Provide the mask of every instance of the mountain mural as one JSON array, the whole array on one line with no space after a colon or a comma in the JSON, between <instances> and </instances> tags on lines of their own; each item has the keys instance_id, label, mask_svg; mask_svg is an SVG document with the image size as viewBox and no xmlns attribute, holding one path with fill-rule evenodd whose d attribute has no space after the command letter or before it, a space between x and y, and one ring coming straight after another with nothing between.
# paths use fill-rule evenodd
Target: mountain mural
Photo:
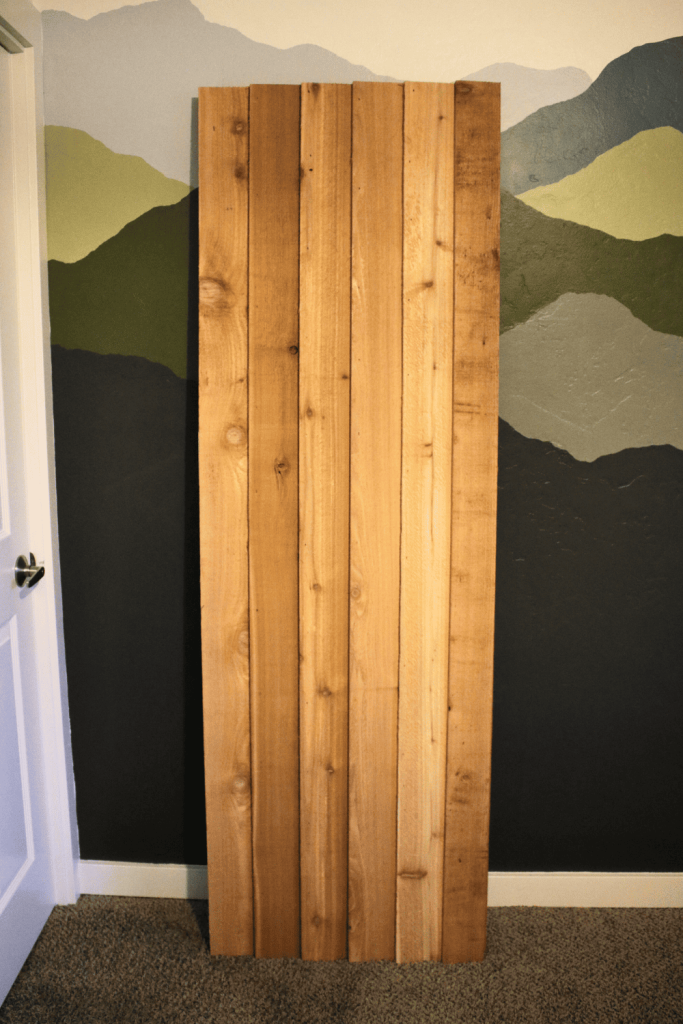
<instances>
[{"instance_id":1,"label":"mountain mural","mask_svg":"<svg viewBox=\"0 0 683 1024\"><path fill-rule=\"evenodd\" d=\"M501 193L501 333L525 322L529 317L567 292L604 294L613 297L653 330L683 337L683 305L680 300L683 289L683 238L669 235L640 241L622 240L591 228L542 215L508 193Z\"/></svg>"},{"instance_id":2,"label":"mountain mural","mask_svg":"<svg viewBox=\"0 0 683 1024\"><path fill-rule=\"evenodd\" d=\"M501 83L501 129L504 130L519 122L542 107L568 100L584 92L592 82L586 71L573 67L565 67L553 70L534 69L507 62L491 65L466 76L464 80Z\"/></svg>"},{"instance_id":3,"label":"mountain mural","mask_svg":"<svg viewBox=\"0 0 683 1024\"><path fill-rule=\"evenodd\" d=\"M662 127L641 132L617 147L599 156L585 168L553 184L536 188L517 196L526 204L548 216L569 220L606 232L616 237L640 240L663 234L683 235L683 133L671 127Z\"/></svg>"},{"instance_id":4,"label":"mountain mural","mask_svg":"<svg viewBox=\"0 0 683 1024\"><path fill-rule=\"evenodd\" d=\"M683 131L683 36L640 46L611 62L585 92L570 100L544 107L502 134L501 177L503 187L514 194L555 182L584 168L601 154L617 146L642 131L667 126Z\"/></svg>"},{"instance_id":5,"label":"mountain mural","mask_svg":"<svg viewBox=\"0 0 683 1024\"><path fill-rule=\"evenodd\" d=\"M642 180L652 197L661 187L656 154L672 155L683 127L683 38L640 46L609 65L592 85L577 68L543 72L507 64L492 65L468 77L502 80L505 119L523 118L503 133L500 399L499 467L490 867L500 871L681 871L683 774L681 662L683 465L680 416L683 270L683 238L670 233L681 199L670 200L666 232L648 206L644 237L615 237L597 217L619 205L631 233L636 212L605 179L621 166L632 183L639 135L648 139ZM202 739L197 451L197 191L196 98L198 86L273 82L387 80L313 45L278 49L206 20L189 0L158 0L83 19L56 10L43 13L51 211L49 272L56 473L65 639L81 852L85 859L201 864L206 862ZM585 222L565 194L551 217L533 207L535 187L572 187L571 176L590 182L580 204L595 203ZM99 566L84 579L82 564Z\"/></svg>"},{"instance_id":6,"label":"mountain mural","mask_svg":"<svg viewBox=\"0 0 683 1024\"><path fill-rule=\"evenodd\" d=\"M196 99L198 86L243 86L252 84L318 82L391 81L317 46L305 44L282 50L249 40L238 31L208 22L189 0L158 0L132 7L126 7L83 20L61 11L47 11L43 13L45 122L82 129L116 152L138 155L169 178L196 185Z\"/></svg>"},{"instance_id":7,"label":"mountain mural","mask_svg":"<svg viewBox=\"0 0 683 1024\"><path fill-rule=\"evenodd\" d=\"M625 446L680 442L675 413L667 409L664 393L679 381L678 339L683 333L683 311L677 297L683 290L683 239L668 236L637 242L619 240L595 230L542 215L504 192L501 260L501 414L527 435L551 438L580 458L590 459ZM140 356L168 366L178 376L196 378L197 324L197 191L176 204L149 210L79 262L69 264L53 260L48 263L53 344L69 349ZM631 395L617 417L606 414L624 398L620 382L605 388L604 369L634 373L635 352L640 366L645 355L653 360L651 377L638 378L642 402ZM545 357L545 371L522 388L519 374ZM657 404L646 397L658 382L664 389ZM546 342L556 348L554 357L535 350ZM562 414L563 401L571 403L572 415ZM509 342L505 340L512 327L518 330ZM557 414L568 421L561 430ZM576 359L583 363L577 379ZM594 345L595 359L587 354Z\"/></svg>"},{"instance_id":8,"label":"mountain mural","mask_svg":"<svg viewBox=\"0 0 683 1024\"><path fill-rule=\"evenodd\" d=\"M190 192L189 185L167 178L139 157L115 153L80 129L49 125L45 129L47 204L48 258L70 263L78 261L121 230L125 225L156 206L176 204Z\"/></svg>"},{"instance_id":9,"label":"mountain mural","mask_svg":"<svg viewBox=\"0 0 683 1024\"><path fill-rule=\"evenodd\" d=\"M591 462L599 457L629 448L668 444L683 450L683 419L681 412L683 376L683 339L653 331L615 300L605 295L566 294L500 338L500 416L524 436L546 440L570 452L574 459Z\"/></svg>"},{"instance_id":10,"label":"mountain mural","mask_svg":"<svg viewBox=\"0 0 683 1024\"><path fill-rule=\"evenodd\" d=\"M103 354L136 355L168 367L180 378L188 377L188 351L190 358L190 376L196 380L198 337L198 302L197 193L195 189L186 198L171 206L156 207L127 225L116 235L80 261L69 264L53 260L48 263L50 309L52 343L67 349L87 350Z\"/></svg>"}]
</instances>

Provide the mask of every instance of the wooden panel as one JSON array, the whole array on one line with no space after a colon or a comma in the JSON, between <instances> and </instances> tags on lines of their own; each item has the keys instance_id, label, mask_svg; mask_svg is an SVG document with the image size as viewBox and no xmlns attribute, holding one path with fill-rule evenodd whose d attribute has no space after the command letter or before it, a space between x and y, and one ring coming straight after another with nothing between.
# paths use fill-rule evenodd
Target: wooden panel
<instances>
[{"instance_id":1,"label":"wooden panel","mask_svg":"<svg viewBox=\"0 0 683 1024\"><path fill-rule=\"evenodd\" d=\"M353 83L351 460L349 686L349 958L354 961L395 958L396 766L400 545L401 395L402 130L403 88L399 85L379 83Z\"/></svg>"},{"instance_id":2,"label":"wooden panel","mask_svg":"<svg viewBox=\"0 0 683 1024\"><path fill-rule=\"evenodd\" d=\"M454 86L406 82L404 105L403 290L403 373L401 586L398 754L397 962L441 958L443 893L444 809L448 683L448 641L449 629L453 360L453 230Z\"/></svg>"},{"instance_id":3,"label":"wooden panel","mask_svg":"<svg viewBox=\"0 0 683 1024\"><path fill-rule=\"evenodd\" d=\"M496 527L500 89L491 84L358 83L349 86L265 86L200 90L200 445L202 613L211 947L213 953L281 957L467 961L485 956Z\"/></svg>"},{"instance_id":4,"label":"wooden panel","mask_svg":"<svg viewBox=\"0 0 683 1024\"><path fill-rule=\"evenodd\" d=\"M347 952L348 755L348 625L349 491L351 86L307 84L302 87L300 283L300 459L299 463L300 527L300 737L302 958L309 960L343 959Z\"/></svg>"},{"instance_id":5,"label":"wooden panel","mask_svg":"<svg viewBox=\"0 0 683 1024\"><path fill-rule=\"evenodd\" d=\"M250 90L249 334L249 533L255 950L257 956L298 957L299 948L298 581L298 269L299 228L299 88L295 86L252 86Z\"/></svg>"},{"instance_id":6,"label":"wooden panel","mask_svg":"<svg viewBox=\"0 0 683 1024\"><path fill-rule=\"evenodd\" d=\"M498 412L499 252L500 220L500 85L459 81L455 91L455 323L450 658L444 890L443 960L450 963L482 959L485 953L488 862L493 662Z\"/></svg>"},{"instance_id":7,"label":"wooden panel","mask_svg":"<svg viewBox=\"0 0 683 1024\"><path fill-rule=\"evenodd\" d=\"M253 954L248 605L247 521L247 269L249 136L248 129L248 89L199 89L199 230L200 234L199 297L199 456L203 686L211 953L231 956Z\"/></svg>"}]
</instances>

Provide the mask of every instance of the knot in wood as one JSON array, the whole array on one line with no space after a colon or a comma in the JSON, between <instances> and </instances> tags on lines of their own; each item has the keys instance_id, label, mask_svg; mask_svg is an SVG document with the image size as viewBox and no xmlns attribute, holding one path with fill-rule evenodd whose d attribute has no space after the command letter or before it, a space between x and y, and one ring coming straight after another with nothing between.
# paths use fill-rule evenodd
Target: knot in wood
<instances>
[{"instance_id":1,"label":"knot in wood","mask_svg":"<svg viewBox=\"0 0 683 1024\"><path fill-rule=\"evenodd\" d=\"M279 487L283 479L290 471L290 465L285 456L281 456L273 462L273 467L275 472L275 476L278 481L278 485Z\"/></svg>"},{"instance_id":2,"label":"knot in wood","mask_svg":"<svg viewBox=\"0 0 683 1024\"><path fill-rule=\"evenodd\" d=\"M199 282L199 301L202 312L207 313L214 313L231 307L234 303L234 297L228 284L219 278L211 277L202 277Z\"/></svg>"},{"instance_id":3,"label":"knot in wood","mask_svg":"<svg viewBox=\"0 0 683 1024\"><path fill-rule=\"evenodd\" d=\"M248 778L243 775L236 775L232 781L232 791L238 794L245 794L249 789L250 784Z\"/></svg>"},{"instance_id":4,"label":"knot in wood","mask_svg":"<svg viewBox=\"0 0 683 1024\"><path fill-rule=\"evenodd\" d=\"M227 441L232 445L239 445L243 443L244 437L244 432L239 426L233 426L228 429L226 435Z\"/></svg>"}]
</instances>

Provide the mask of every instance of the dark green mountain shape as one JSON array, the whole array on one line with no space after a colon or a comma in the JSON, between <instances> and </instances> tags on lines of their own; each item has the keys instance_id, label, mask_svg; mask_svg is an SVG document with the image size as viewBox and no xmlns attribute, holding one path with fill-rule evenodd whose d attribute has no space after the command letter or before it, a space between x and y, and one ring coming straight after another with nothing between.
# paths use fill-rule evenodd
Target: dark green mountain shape
<instances>
[{"instance_id":1,"label":"dark green mountain shape","mask_svg":"<svg viewBox=\"0 0 683 1024\"><path fill-rule=\"evenodd\" d=\"M146 212L81 260L68 264L53 260L48 262L52 344L68 349L81 349L99 353L140 356L168 367L179 377L196 379L198 331L197 254L197 194L196 190L175 205L158 207Z\"/></svg>"},{"instance_id":2,"label":"dark green mountain shape","mask_svg":"<svg viewBox=\"0 0 683 1024\"><path fill-rule=\"evenodd\" d=\"M591 228L541 214L503 190L501 197L501 333L523 322L534 313L567 292L604 294L615 298L652 329L668 334L683 336L683 238L669 235L638 241L619 239Z\"/></svg>"},{"instance_id":3,"label":"dark green mountain shape","mask_svg":"<svg viewBox=\"0 0 683 1024\"><path fill-rule=\"evenodd\" d=\"M501 170L502 186L515 195L543 184L553 183L585 167L599 155L627 140L640 131L669 125L683 132L683 36L670 39L637 47L611 62L585 92L569 100L544 107L502 133Z\"/></svg>"}]
</instances>

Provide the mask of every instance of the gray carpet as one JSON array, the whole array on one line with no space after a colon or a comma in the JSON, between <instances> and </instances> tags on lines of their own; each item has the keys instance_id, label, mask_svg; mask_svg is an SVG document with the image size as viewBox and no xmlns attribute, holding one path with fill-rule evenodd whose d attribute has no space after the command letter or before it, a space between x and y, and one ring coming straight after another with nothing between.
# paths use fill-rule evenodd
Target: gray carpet
<instances>
[{"instance_id":1,"label":"gray carpet","mask_svg":"<svg viewBox=\"0 0 683 1024\"><path fill-rule=\"evenodd\" d=\"M681 1024L683 1020L683 909L578 909L504 908L488 910L488 952L483 963L462 965L328 962L209 957L206 902L82 896L76 905L56 908L0 1011L0 1024L211 1024L397 1024L423 1022L446 1024L553 1024L557 1022L647 1024Z\"/></svg>"}]
</instances>

